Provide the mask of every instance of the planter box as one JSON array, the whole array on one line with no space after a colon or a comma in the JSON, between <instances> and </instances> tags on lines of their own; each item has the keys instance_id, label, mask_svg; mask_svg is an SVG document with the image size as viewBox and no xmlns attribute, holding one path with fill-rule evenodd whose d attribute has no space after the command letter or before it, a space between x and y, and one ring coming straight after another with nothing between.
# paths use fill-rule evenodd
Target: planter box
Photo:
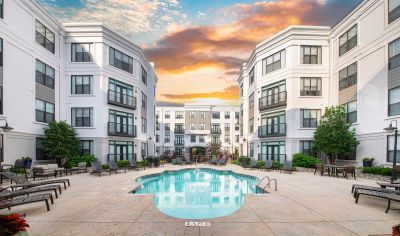
<instances>
[{"instance_id":1,"label":"planter box","mask_svg":"<svg viewBox=\"0 0 400 236\"><path fill-rule=\"evenodd\" d=\"M357 177L359 178L363 178L375 180L387 182L391 181L390 180L391 176L385 176L372 174L362 173L361 171L357 171Z\"/></svg>"}]
</instances>

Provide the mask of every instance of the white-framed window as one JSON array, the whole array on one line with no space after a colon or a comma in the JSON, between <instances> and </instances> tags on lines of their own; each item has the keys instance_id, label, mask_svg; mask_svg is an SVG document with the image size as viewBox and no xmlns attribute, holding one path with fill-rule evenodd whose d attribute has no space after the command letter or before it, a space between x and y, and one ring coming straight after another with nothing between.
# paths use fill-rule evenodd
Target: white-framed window
<instances>
[{"instance_id":1,"label":"white-framed window","mask_svg":"<svg viewBox=\"0 0 400 236\"><path fill-rule=\"evenodd\" d=\"M286 58L285 50L282 50L262 60L263 68L263 74L267 74L277 70L284 67L285 65L285 56Z\"/></svg>"},{"instance_id":2,"label":"white-framed window","mask_svg":"<svg viewBox=\"0 0 400 236\"><path fill-rule=\"evenodd\" d=\"M255 76L255 67L253 67L250 72L249 75L249 85L250 85L254 82Z\"/></svg>"},{"instance_id":3,"label":"white-framed window","mask_svg":"<svg viewBox=\"0 0 400 236\"><path fill-rule=\"evenodd\" d=\"M75 107L71 108L71 125L74 127L92 127L93 125L93 108L91 107Z\"/></svg>"},{"instance_id":4,"label":"white-framed window","mask_svg":"<svg viewBox=\"0 0 400 236\"><path fill-rule=\"evenodd\" d=\"M342 56L356 46L357 46L357 24L356 24L347 31L340 36L339 39L339 56Z\"/></svg>"},{"instance_id":5,"label":"white-framed window","mask_svg":"<svg viewBox=\"0 0 400 236\"><path fill-rule=\"evenodd\" d=\"M190 127L190 130L195 130L196 128L196 127L195 123L190 123L189 127L190 125L189 129Z\"/></svg>"},{"instance_id":6,"label":"white-framed window","mask_svg":"<svg viewBox=\"0 0 400 236\"><path fill-rule=\"evenodd\" d=\"M55 34L40 22L37 20L36 19L35 28L35 41L42 46L52 53L54 54L55 52Z\"/></svg>"},{"instance_id":7,"label":"white-framed window","mask_svg":"<svg viewBox=\"0 0 400 236\"><path fill-rule=\"evenodd\" d=\"M55 69L48 65L37 59L36 60L36 65L35 78L36 82L46 86L50 88L54 89L55 73Z\"/></svg>"},{"instance_id":8,"label":"white-framed window","mask_svg":"<svg viewBox=\"0 0 400 236\"><path fill-rule=\"evenodd\" d=\"M109 64L113 66L129 73L133 74L133 58L123 53L118 50L111 47L109 49Z\"/></svg>"},{"instance_id":9,"label":"white-framed window","mask_svg":"<svg viewBox=\"0 0 400 236\"><path fill-rule=\"evenodd\" d=\"M35 113L36 121L45 123L49 123L55 119L55 105L52 103L38 99L36 99L35 102Z\"/></svg>"},{"instance_id":10,"label":"white-framed window","mask_svg":"<svg viewBox=\"0 0 400 236\"><path fill-rule=\"evenodd\" d=\"M93 47L93 43L71 43L71 61L74 62L91 62L93 61L92 54Z\"/></svg>"},{"instance_id":11,"label":"white-framed window","mask_svg":"<svg viewBox=\"0 0 400 236\"><path fill-rule=\"evenodd\" d=\"M399 18L400 18L400 0L389 0L389 5L388 22L389 24L393 22Z\"/></svg>"},{"instance_id":12,"label":"white-framed window","mask_svg":"<svg viewBox=\"0 0 400 236\"><path fill-rule=\"evenodd\" d=\"M345 103L346 118L348 123L352 124L357 122L357 101L352 101L346 104Z\"/></svg>"},{"instance_id":13,"label":"white-framed window","mask_svg":"<svg viewBox=\"0 0 400 236\"><path fill-rule=\"evenodd\" d=\"M199 126L199 130L205 130L205 123L200 123Z\"/></svg>"},{"instance_id":14,"label":"white-framed window","mask_svg":"<svg viewBox=\"0 0 400 236\"><path fill-rule=\"evenodd\" d=\"M195 143L196 141L196 135L190 135L190 139L191 143Z\"/></svg>"},{"instance_id":15,"label":"white-framed window","mask_svg":"<svg viewBox=\"0 0 400 236\"><path fill-rule=\"evenodd\" d=\"M196 112L194 111L190 111L189 114L189 118L195 118L195 116Z\"/></svg>"},{"instance_id":16,"label":"white-framed window","mask_svg":"<svg viewBox=\"0 0 400 236\"><path fill-rule=\"evenodd\" d=\"M400 66L400 38L397 39L393 41L394 42L389 43L389 70L390 70L396 67ZM399 15L400 13L400 7L399 9ZM400 0L399 1L400 3Z\"/></svg>"},{"instance_id":17,"label":"white-framed window","mask_svg":"<svg viewBox=\"0 0 400 236\"><path fill-rule=\"evenodd\" d=\"M389 90L389 105L388 110L389 116L400 115L400 87L396 87Z\"/></svg>"},{"instance_id":18,"label":"white-framed window","mask_svg":"<svg viewBox=\"0 0 400 236\"><path fill-rule=\"evenodd\" d=\"M304 128L316 128L318 125L320 118L320 116L321 110L315 109L302 109L300 110L301 116L301 127Z\"/></svg>"},{"instance_id":19,"label":"white-framed window","mask_svg":"<svg viewBox=\"0 0 400 236\"><path fill-rule=\"evenodd\" d=\"M322 64L322 47L320 46L306 46L302 45L301 48L301 64Z\"/></svg>"},{"instance_id":20,"label":"white-framed window","mask_svg":"<svg viewBox=\"0 0 400 236\"><path fill-rule=\"evenodd\" d=\"M353 85L357 84L357 62L354 63L339 71L339 91L349 87Z\"/></svg>"},{"instance_id":21,"label":"white-framed window","mask_svg":"<svg viewBox=\"0 0 400 236\"><path fill-rule=\"evenodd\" d=\"M92 92L92 87L91 85L93 76L91 75L72 75L71 78L71 94L77 95L80 94L91 94Z\"/></svg>"},{"instance_id":22,"label":"white-framed window","mask_svg":"<svg viewBox=\"0 0 400 236\"><path fill-rule=\"evenodd\" d=\"M203 119L205 118L205 112L204 111L200 111L199 114L200 114L200 118Z\"/></svg>"}]
</instances>

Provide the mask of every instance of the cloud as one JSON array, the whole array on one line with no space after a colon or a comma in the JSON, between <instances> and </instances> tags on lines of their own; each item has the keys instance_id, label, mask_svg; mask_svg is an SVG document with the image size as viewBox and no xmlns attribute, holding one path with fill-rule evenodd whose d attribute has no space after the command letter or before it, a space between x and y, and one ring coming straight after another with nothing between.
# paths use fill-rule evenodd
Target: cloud
<instances>
[{"instance_id":1,"label":"cloud","mask_svg":"<svg viewBox=\"0 0 400 236\"><path fill-rule=\"evenodd\" d=\"M217 91L206 93L197 93L177 94L162 94L163 97L170 100L185 100L203 98L210 98L226 100L237 100L239 97L239 90L238 86L236 86L232 85L223 89L222 91Z\"/></svg>"},{"instance_id":2,"label":"cloud","mask_svg":"<svg viewBox=\"0 0 400 236\"><path fill-rule=\"evenodd\" d=\"M200 11L198 11L197 15L197 19L200 20L206 19L205 18L206 14Z\"/></svg>"}]
</instances>

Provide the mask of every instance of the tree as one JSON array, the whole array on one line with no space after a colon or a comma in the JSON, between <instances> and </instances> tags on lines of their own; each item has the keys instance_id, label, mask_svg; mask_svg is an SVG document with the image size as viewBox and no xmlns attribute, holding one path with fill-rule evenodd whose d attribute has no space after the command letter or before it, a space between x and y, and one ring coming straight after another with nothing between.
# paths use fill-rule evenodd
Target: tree
<instances>
[{"instance_id":1,"label":"tree","mask_svg":"<svg viewBox=\"0 0 400 236\"><path fill-rule=\"evenodd\" d=\"M321 121L314 134L314 150L324 152L328 157L331 164L334 164L336 159L340 155L345 154L349 154L353 153L359 143L355 136L355 129L350 129L351 125L346 120L346 114L344 106L338 106L334 107L326 108L325 114L321 117Z\"/></svg>"},{"instance_id":2,"label":"tree","mask_svg":"<svg viewBox=\"0 0 400 236\"><path fill-rule=\"evenodd\" d=\"M43 141L43 145L45 153L50 157L53 157L59 161L65 158L67 159L75 156L80 154L80 141L76 136L77 134L74 128L70 126L70 125L63 121L58 122L53 120L44 130L45 137Z\"/></svg>"}]
</instances>

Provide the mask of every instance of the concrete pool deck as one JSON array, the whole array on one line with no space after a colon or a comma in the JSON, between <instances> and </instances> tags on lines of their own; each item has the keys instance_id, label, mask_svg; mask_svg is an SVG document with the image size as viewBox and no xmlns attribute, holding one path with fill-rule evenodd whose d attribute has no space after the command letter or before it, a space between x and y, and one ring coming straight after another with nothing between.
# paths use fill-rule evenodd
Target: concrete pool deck
<instances>
[{"instance_id":1,"label":"concrete pool deck","mask_svg":"<svg viewBox=\"0 0 400 236\"><path fill-rule=\"evenodd\" d=\"M240 210L228 216L204 221L212 222L210 227L185 227L184 220L173 218L163 214L154 207L152 195L133 195L128 193L137 186L135 179L141 176L164 171L187 168L179 166L166 165L162 167L109 175L105 174L100 178L95 175L81 174L67 176L71 181L71 187L62 193L51 207L51 211L47 212L44 203L29 204L12 208L12 212L26 213L26 219L31 226L28 230L29 235L358 235L391 234L391 226L400 223L400 212L392 210L385 214L386 200L362 196L356 205L350 191L353 183L372 185L376 185L376 181L364 179L350 179L315 176L311 173L297 172L291 174L268 171L246 170L236 165L231 165L220 167L211 167L217 169L232 170L236 172L261 177L267 175L278 180L278 191L269 188L270 194L262 195L247 195L244 204ZM0 214L10 212L7 210L0 210ZM396 202L392 207L397 207Z\"/></svg>"}]
</instances>

